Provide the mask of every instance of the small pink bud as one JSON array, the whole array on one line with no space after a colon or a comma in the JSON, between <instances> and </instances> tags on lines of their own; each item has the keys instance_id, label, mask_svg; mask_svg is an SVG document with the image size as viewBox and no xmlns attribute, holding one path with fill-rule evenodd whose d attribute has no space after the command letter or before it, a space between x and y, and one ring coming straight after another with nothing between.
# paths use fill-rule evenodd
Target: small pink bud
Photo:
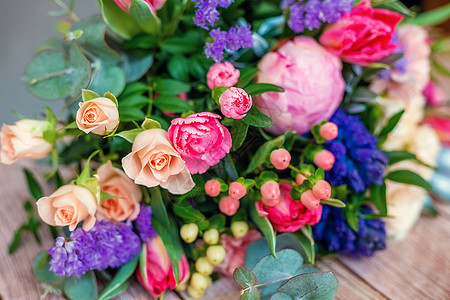
<instances>
[{"instance_id":1,"label":"small pink bud","mask_svg":"<svg viewBox=\"0 0 450 300\"><path fill-rule=\"evenodd\" d=\"M314 196L320 199L326 199L330 198L331 194L331 186L327 181L323 180L319 180L313 187L312 191L314 195Z\"/></svg>"},{"instance_id":2,"label":"small pink bud","mask_svg":"<svg viewBox=\"0 0 450 300\"><path fill-rule=\"evenodd\" d=\"M240 183L238 182L234 182L230 184L229 189L229 195L235 199L238 200L245 196L247 191L246 192L246 188Z\"/></svg>"},{"instance_id":3,"label":"small pink bud","mask_svg":"<svg viewBox=\"0 0 450 300\"><path fill-rule=\"evenodd\" d=\"M205 193L211 197L215 197L219 195L220 193L220 187L221 185L219 181L214 179L211 179L205 183Z\"/></svg>"},{"instance_id":4,"label":"small pink bud","mask_svg":"<svg viewBox=\"0 0 450 300\"><path fill-rule=\"evenodd\" d=\"M300 185L302 185L304 181L308 179L308 178L301 174L297 174L296 179L295 179L297 184ZM309 176L312 174L308 172L303 172L307 175Z\"/></svg>"},{"instance_id":5,"label":"small pink bud","mask_svg":"<svg viewBox=\"0 0 450 300\"><path fill-rule=\"evenodd\" d=\"M320 203L320 199L316 197L315 196L312 191L313 190L309 190L307 191L302 193L301 197L301 201L303 205L309 209L315 209L319 207Z\"/></svg>"},{"instance_id":6,"label":"small pink bud","mask_svg":"<svg viewBox=\"0 0 450 300\"><path fill-rule=\"evenodd\" d=\"M226 196L221 199L219 203L219 210L223 213L229 216L233 216L237 211L240 205L240 202L237 200L229 196Z\"/></svg>"},{"instance_id":7,"label":"small pink bud","mask_svg":"<svg viewBox=\"0 0 450 300\"><path fill-rule=\"evenodd\" d=\"M273 150L270 155L270 160L274 167L279 170L283 170L287 168L289 165L291 160L291 156L289 152L285 149L284 148L280 148L280 149Z\"/></svg>"},{"instance_id":8,"label":"small pink bud","mask_svg":"<svg viewBox=\"0 0 450 300\"><path fill-rule=\"evenodd\" d=\"M263 204L267 206L272 207L276 206L281 201L279 200L280 194L280 189L278 183L275 181L268 181L262 185L260 191L261 191L262 199Z\"/></svg>"},{"instance_id":9,"label":"small pink bud","mask_svg":"<svg viewBox=\"0 0 450 300\"><path fill-rule=\"evenodd\" d=\"M244 89L232 87L221 94L219 101L221 109L222 114L227 117L235 119L241 119L246 116L246 114L252 106L252 97L246 93Z\"/></svg>"},{"instance_id":10,"label":"small pink bud","mask_svg":"<svg viewBox=\"0 0 450 300\"><path fill-rule=\"evenodd\" d=\"M338 128L336 124L331 122L328 122L326 123L320 127L320 135L327 140L331 140L335 139L338 135Z\"/></svg>"},{"instance_id":11,"label":"small pink bud","mask_svg":"<svg viewBox=\"0 0 450 300\"><path fill-rule=\"evenodd\" d=\"M326 171L332 170L335 160L334 154L329 151L324 149L320 151L315 155L313 160L314 164L323 169Z\"/></svg>"}]
</instances>

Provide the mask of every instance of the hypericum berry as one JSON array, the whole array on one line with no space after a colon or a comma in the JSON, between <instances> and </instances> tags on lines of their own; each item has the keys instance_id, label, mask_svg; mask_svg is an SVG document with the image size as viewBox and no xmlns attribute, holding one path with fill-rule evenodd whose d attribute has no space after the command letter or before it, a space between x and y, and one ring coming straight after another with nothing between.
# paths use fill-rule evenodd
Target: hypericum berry
<instances>
[{"instance_id":1,"label":"hypericum berry","mask_svg":"<svg viewBox=\"0 0 450 300\"><path fill-rule=\"evenodd\" d=\"M314 196L320 199L327 199L331 197L331 186L327 181L323 180L320 180L313 186L312 191L314 195Z\"/></svg>"},{"instance_id":2,"label":"hypericum berry","mask_svg":"<svg viewBox=\"0 0 450 300\"><path fill-rule=\"evenodd\" d=\"M212 274L214 269L214 267L209 261L206 257L201 257L197 259L195 263L195 269L200 273L206 276L208 276Z\"/></svg>"},{"instance_id":3,"label":"hypericum berry","mask_svg":"<svg viewBox=\"0 0 450 300\"><path fill-rule=\"evenodd\" d=\"M186 290L187 286L187 282L184 282L179 284L175 287L175 291L180 292L184 292Z\"/></svg>"},{"instance_id":4,"label":"hypericum berry","mask_svg":"<svg viewBox=\"0 0 450 300\"><path fill-rule=\"evenodd\" d=\"M260 190L261 192L262 198L262 202L267 206L272 207L276 206L279 202L280 192L279 184L275 181L271 180L266 182L262 185Z\"/></svg>"},{"instance_id":5,"label":"hypericum berry","mask_svg":"<svg viewBox=\"0 0 450 300\"><path fill-rule=\"evenodd\" d=\"M315 209L319 207L320 203L320 199L315 196L312 191L313 190L309 190L307 191L302 193L301 197L301 201L303 205L309 209Z\"/></svg>"},{"instance_id":6,"label":"hypericum berry","mask_svg":"<svg viewBox=\"0 0 450 300\"><path fill-rule=\"evenodd\" d=\"M197 238L198 232L198 226L194 223L189 223L191 224L186 224L181 227L180 230L180 235L183 240L187 243L190 243L194 242Z\"/></svg>"},{"instance_id":7,"label":"hypericum berry","mask_svg":"<svg viewBox=\"0 0 450 300\"><path fill-rule=\"evenodd\" d=\"M338 128L336 124L331 122L328 122L326 123L320 127L320 131L319 132L321 136L327 140L331 140L335 139L338 135Z\"/></svg>"},{"instance_id":8,"label":"hypericum berry","mask_svg":"<svg viewBox=\"0 0 450 300\"><path fill-rule=\"evenodd\" d=\"M291 156L289 152L285 149L284 148L280 148L280 149L273 150L270 155L270 161L274 166L277 170L282 170L286 169L289 165L291 160Z\"/></svg>"},{"instance_id":9,"label":"hypericum berry","mask_svg":"<svg viewBox=\"0 0 450 300\"><path fill-rule=\"evenodd\" d=\"M204 291L199 290L195 288L191 285L190 284L187 288L187 291L190 297L196 299L198 299L202 297L204 293Z\"/></svg>"},{"instance_id":10,"label":"hypericum berry","mask_svg":"<svg viewBox=\"0 0 450 300\"><path fill-rule=\"evenodd\" d=\"M219 239L219 233L217 229L213 228L204 232L203 238L206 243L210 245L213 245L218 243Z\"/></svg>"},{"instance_id":11,"label":"hypericum berry","mask_svg":"<svg viewBox=\"0 0 450 300\"><path fill-rule=\"evenodd\" d=\"M240 205L240 202L232 197L230 196L226 196L221 199L219 203L219 210L226 215L231 216L233 216L237 211Z\"/></svg>"},{"instance_id":12,"label":"hypericum berry","mask_svg":"<svg viewBox=\"0 0 450 300\"><path fill-rule=\"evenodd\" d=\"M314 164L323 169L326 171L328 171L332 169L335 162L335 156L329 151L325 149L323 149L316 153L313 159Z\"/></svg>"},{"instance_id":13,"label":"hypericum berry","mask_svg":"<svg viewBox=\"0 0 450 300\"><path fill-rule=\"evenodd\" d=\"M233 234L233 236L240 238L245 236L247 233L249 229L248 223L243 221L236 221L231 223L231 230Z\"/></svg>"},{"instance_id":14,"label":"hypericum berry","mask_svg":"<svg viewBox=\"0 0 450 300\"><path fill-rule=\"evenodd\" d=\"M210 246L206 251L206 256L210 263L214 265L220 264L224 259L226 254L226 252L223 246L219 245L214 245L216 246Z\"/></svg>"},{"instance_id":15,"label":"hypericum berry","mask_svg":"<svg viewBox=\"0 0 450 300\"><path fill-rule=\"evenodd\" d=\"M245 196L247 191L246 192L246 188L241 183L237 182L234 182L230 184L229 189L229 195L235 199L238 200Z\"/></svg>"},{"instance_id":16,"label":"hypericum berry","mask_svg":"<svg viewBox=\"0 0 450 300\"><path fill-rule=\"evenodd\" d=\"M191 275L190 284L193 287L198 290L203 291L208 287L208 281L206 278L206 276L196 272Z\"/></svg>"},{"instance_id":17,"label":"hypericum berry","mask_svg":"<svg viewBox=\"0 0 450 300\"><path fill-rule=\"evenodd\" d=\"M220 189L221 185L219 181L214 179L210 179L212 180L208 180L205 184L205 193L211 197L215 197L219 195L220 193Z\"/></svg>"}]
</instances>

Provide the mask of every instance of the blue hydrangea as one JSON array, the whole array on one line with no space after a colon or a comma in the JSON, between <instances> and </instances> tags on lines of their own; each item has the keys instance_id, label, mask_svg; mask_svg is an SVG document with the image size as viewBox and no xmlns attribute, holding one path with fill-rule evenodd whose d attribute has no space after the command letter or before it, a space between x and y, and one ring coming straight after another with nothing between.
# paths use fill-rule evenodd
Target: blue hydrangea
<instances>
[{"instance_id":1,"label":"blue hydrangea","mask_svg":"<svg viewBox=\"0 0 450 300\"><path fill-rule=\"evenodd\" d=\"M326 178L333 186L346 184L351 187L357 193L363 192L372 184L379 185L383 185L383 175L388 164L388 160L384 153L377 148L377 144L378 140L370 133L361 121L358 116L347 114L343 109L338 109L329 121L335 123L339 129L338 137L336 139L329 141L324 144L325 148L334 154L335 158L335 163L333 167L330 171L325 172Z\"/></svg>"},{"instance_id":2,"label":"blue hydrangea","mask_svg":"<svg viewBox=\"0 0 450 300\"><path fill-rule=\"evenodd\" d=\"M75 275L78 277L90 270L103 270L107 268L118 268L133 258L140 252L141 244L139 237L133 231L132 225L130 221L123 223L114 224L107 221L103 220L96 223L94 227L89 231L85 231L81 228L76 229L70 234L70 238L60 237L56 239L55 247L50 248L48 252L52 257L50 264L50 270L60 276L68 276Z\"/></svg>"},{"instance_id":3,"label":"blue hydrangea","mask_svg":"<svg viewBox=\"0 0 450 300\"><path fill-rule=\"evenodd\" d=\"M313 235L316 242L325 246L328 251L357 257L364 256L373 256L376 251L385 249L386 245L385 242L386 238L385 225L383 221L378 219L365 219L358 216L358 232L353 231L348 224L344 216L342 208L332 207L324 204L323 208L321 221L313 227ZM368 206L362 206L360 209L360 214L371 214L375 211Z\"/></svg>"},{"instance_id":4,"label":"blue hydrangea","mask_svg":"<svg viewBox=\"0 0 450 300\"><path fill-rule=\"evenodd\" d=\"M153 226L151 221L152 219L152 208L149 206L141 205L141 208L138 216L135 221L136 222L136 226L140 237L143 242L145 243L149 241L153 238L157 236L157 233Z\"/></svg>"},{"instance_id":5,"label":"blue hydrangea","mask_svg":"<svg viewBox=\"0 0 450 300\"><path fill-rule=\"evenodd\" d=\"M289 11L288 25L294 32L299 33L303 32L306 29L311 30L320 28L323 23L336 23L342 15L351 11L353 4L353 0L296 0L283 0L281 3L281 8L286 11Z\"/></svg>"},{"instance_id":6,"label":"blue hydrangea","mask_svg":"<svg viewBox=\"0 0 450 300\"><path fill-rule=\"evenodd\" d=\"M223 31L219 28L211 30L210 35L213 39L213 42L209 43L205 43L207 47L205 51L206 56L213 59L217 63L221 62L224 57L224 50L226 49L230 51L236 51L242 48L250 48L253 46L253 42L252 33L250 27L244 26L236 26L230 28L228 32L227 31Z\"/></svg>"}]
</instances>

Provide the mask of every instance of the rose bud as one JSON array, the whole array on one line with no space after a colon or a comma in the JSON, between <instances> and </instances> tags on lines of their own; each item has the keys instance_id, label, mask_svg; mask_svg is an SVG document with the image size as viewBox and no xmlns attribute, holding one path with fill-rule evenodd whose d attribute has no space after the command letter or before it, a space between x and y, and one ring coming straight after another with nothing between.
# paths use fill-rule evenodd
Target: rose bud
<instances>
[{"instance_id":1,"label":"rose bud","mask_svg":"<svg viewBox=\"0 0 450 300\"><path fill-rule=\"evenodd\" d=\"M240 183L238 182L234 182L230 184L229 189L229 195L235 199L238 200L245 196L247 191L246 192L246 188Z\"/></svg>"},{"instance_id":2,"label":"rose bud","mask_svg":"<svg viewBox=\"0 0 450 300\"><path fill-rule=\"evenodd\" d=\"M220 182L218 180L212 179L210 180L208 180L205 184L205 192L208 196L213 197L215 197L219 195L221 190L220 191L221 186Z\"/></svg>"},{"instance_id":3,"label":"rose bud","mask_svg":"<svg viewBox=\"0 0 450 300\"><path fill-rule=\"evenodd\" d=\"M313 159L314 164L323 169L326 171L328 171L332 169L335 161L335 156L330 151L323 149L316 153Z\"/></svg>"},{"instance_id":4,"label":"rose bud","mask_svg":"<svg viewBox=\"0 0 450 300\"><path fill-rule=\"evenodd\" d=\"M239 88L232 87L221 94L219 99L219 103L221 107L221 111L224 116L235 119L242 119L245 115L250 109L252 105L252 97L246 93L243 89Z\"/></svg>"},{"instance_id":5,"label":"rose bud","mask_svg":"<svg viewBox=\"0 0 450 300\"><path fill-rule=\"evenodd\" d=\"M232 197L230 196L226 196L221 199L219 203L219 210L226 215L231 216L233 216L237 211L240 205L240 202Z\"/></svg>"},{"instance_id":6,"label":"rose bud","mask_svg":"<svg viewBox=\"0 0 450 300\"><path fill-rule=\"evenodd\" d=\"M321 199L327 199L331 197L331 186L327 181L323 180L319 180L313 187L312 191L315 197Z\"/></svg>"},{"instance_id":7,"label":"rose bud","mask_svg":"<svg viewBox=\"0 0 450 300\"><path fill-rule=\"evenodd\" d=\"M331 140L335 139L338 135L338 128L336 124L331 122L328 122L326 123L320 127L320 135L327 140Z\"/></svg>"},{"instance_id":8,"label":"rose bud","mask_svg":"<svg viewBox=\"0 0 450 300\"><path fill-rule=\"evenodd\" d=\"M223 63L217 63L211 66L206 76L207 78L207 84L210 89L212 89L216 86L220 86L231 87L235 85L238 81L240 75L240 71L234 68L232 64L228 62Z\"/></svg>"},{"instance_id":9,"label":"rose bud","mask_svg":"<svg viewBox=\"0 0 450 300\"><path fill-rule=\"evenodd\" d=\"M307 191L302 193L301 197L301 201L304 206L309 209L316 209L319 207L320 203L320 199L315 196L311 190L309 190Z\"/></svg>"},{"instance_id":10,"label":"rose bud","mask_svg":"<svg viewBox=\"0 0 450 300\"><path fill-rule=\"evenodd\" d=\"M114 130L119 123L119 115L117 105L112 100L103 97L99 97L88 101L79 103L79 108L76 115L76 123L79 129L87 133L91 132L95 134L102 135L109 133Z\"/></svg>"},{"instance_id":11,"label":"rose bud","mask_svg":"<svg viewBox=\"0 0 450 300\"><path fill-rule=\"evenodd\" d=\"M278 183L275 181L266 181L261 187L260 192L261 190L262 200L263 204L270 207L274 207L274 206L278 205L279 201L280 193L280 189Z\"/></svg>"},{"instance_id":12,"label":"rose bud","mask_svg":"<svg viewBox=\"0 0 450 300\"><path fill-rule=\"evenodd\" d=\"M291 160L291 156L289 152L285 149L284 148L280 148L280 149L273 150L270 155L270 161L274 166L274 167L279 170L283 170L290 166L289 165Z\"/></svg>"}]
</instances>

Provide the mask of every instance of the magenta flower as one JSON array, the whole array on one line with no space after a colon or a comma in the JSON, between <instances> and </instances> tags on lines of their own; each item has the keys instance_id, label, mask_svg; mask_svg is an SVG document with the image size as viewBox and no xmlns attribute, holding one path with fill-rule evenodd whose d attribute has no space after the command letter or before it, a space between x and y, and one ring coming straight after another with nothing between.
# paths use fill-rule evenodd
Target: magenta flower
<instances>
[{"instance_id":1,"label":"magenta flower","mask_svg":"<svg viewBox=\"0 0 450 300\"><path fill-rule=\"evenodd\" d=\"M221 95L219 99L219 103L221 107L221 111L224 116L235 119L241 119L245 117L245 113L249 111L252 105L252 100L251 96L246 93L243 89L239 88L232 87L227 90Z\"/></svg>"}]
</instances>

